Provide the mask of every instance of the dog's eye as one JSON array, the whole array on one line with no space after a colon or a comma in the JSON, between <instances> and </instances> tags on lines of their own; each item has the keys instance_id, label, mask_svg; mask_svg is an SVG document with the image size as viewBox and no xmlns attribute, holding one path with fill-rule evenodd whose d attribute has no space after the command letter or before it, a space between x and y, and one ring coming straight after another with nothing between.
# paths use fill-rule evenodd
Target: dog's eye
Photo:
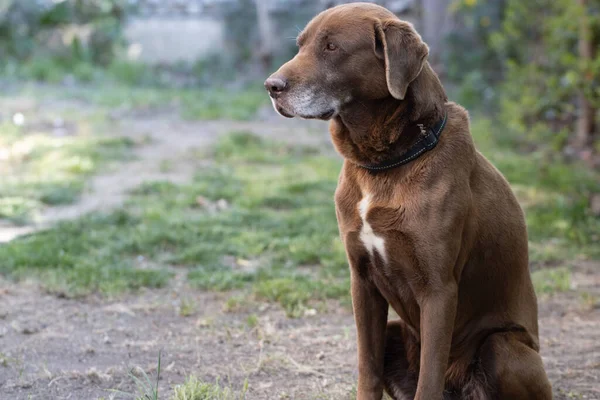
<instances>
[{"instance_id":1,"label":"dog's eye","mask_svg":"<svg viewBox=\"0 0 600 400\"><path fill-rule=\"evenodd\" d=\"M331 51L335 51L337 48L338 47L334 44L330 42L331 43L327 43L326 48L326 50Z\"/></svg>"}]
</instances>

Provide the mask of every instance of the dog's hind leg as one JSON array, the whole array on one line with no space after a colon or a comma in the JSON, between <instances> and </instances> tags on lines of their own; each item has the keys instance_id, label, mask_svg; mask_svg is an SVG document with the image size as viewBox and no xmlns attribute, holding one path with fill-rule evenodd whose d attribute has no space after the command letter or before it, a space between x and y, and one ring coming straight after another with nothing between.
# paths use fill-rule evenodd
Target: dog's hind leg
<instances>
[{"instance_id":1,"label":"dog's hind leg","mask_svg":"<svg viewBox=\"0 0 600 400\"><path fill-rule=\"evenodd\" d=\"M413 400L416 392L419 371L416 363L411 363L409 360L416 356L417 361L419 356L419 347L415 340L410 338L405 325L401 320L387 322L384 372L384 385L386 393L394 400Z\"/></svg>"},{"instance_id":2,"label":"dog's hind leg","mask_svg":"<svg viewBox=\"0 0 600 400\"><path fill-rule=\"evenodd\" d=\"M484 373L487 378L487 383L485 387L476 385L470 388L463 388L463 400L479 400L482 396L482 388L487 392L487 396L482 398L493 400L552 400L552 389L543 367L542 360L538 352L533 349L528 334L524 332L499 332L488 337L483 344L479 352L480 373Z\"/></svg>"}]
</instances>

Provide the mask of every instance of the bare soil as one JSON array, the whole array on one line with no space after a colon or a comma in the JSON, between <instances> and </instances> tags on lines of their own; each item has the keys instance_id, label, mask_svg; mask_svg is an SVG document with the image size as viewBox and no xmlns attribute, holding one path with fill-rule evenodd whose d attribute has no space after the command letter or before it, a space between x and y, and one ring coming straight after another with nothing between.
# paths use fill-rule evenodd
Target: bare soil
<instances>
[{"instance_id":1,"label":"bare soil","mask_svg":"<svg viewBox=\"0 0 600 400\"><path fill-rule=\"evenodd\" d=\"M351 311L334 304L298 319L289 319L278 305L252 302L251 298L238 309L225 311L224 304L233 293L212 293L190 289L180 273L167 289L145 290L115 298L92 296L76 299L61 298L45 293L33 283L15 283L0 279L0 399L69 399L128 398L111 390L133 393L136 388L128 372L134 367L155 377L159 351L162 351L161 398L167 399L172 385L183 383L187 376L193 375L210 382L219 379L221 383L239 390L248 381L247 399L349 399L356 380L355 332ZM235 130L246 130L300 143L327 143L324 125L318 126L322 134L315 134L315 125L300 125L293 130L270 120L252 123L188 123L168 115L122 118L114 134L131 136L138 140L147 136L150 140L137 148L134 161L92 179L88 190L77 204L46 209L38 225L29 227L31 231L62 219L73 218L90 211L118 206L126 197L128 191L143 182L161 179L184 182L203 164L211 161L197 156L220 133ZM600 296L600 264L580 263L573 267L573 290L540 299L540 335L543 358L557 399L600 399L600 310L584 300L582 293ZM191 308L191 315L182 316L181 307ZM258 317L255 325L248 316Z\"/></svg>"},{"instance_id":2,"label":"bare soil","mask_svg":"<svg viewBox=\"0 0 600 400\"><path fill-rule=\"evenodd\" d=\"M355 376L354 367L354 335L351 315L346 311L334 308L330 312L300 319L289 319L277 305L252 304L245 310L233 313L222 312L223 305L228 295L193 291L184 286L165 290L147 291L113 300L92 297L82 300L61 299L41 292L32 287L11 285L4 282L2 286L3 320L0 341L5 360L0 368L0 398L15 399L93 399L115 395L108 389L135 392L134 384L128 373L132 367L138 367L155 377L159 351L162 351L160 391L166 394L172 385L182 383L188 375L194 375L213 383L218 377L221 383L240 390L246 378L249 383L248 399L299 398L344 398L351 390ZM195 313L183 318L177 309L182 299L195 304ZM250 313L259 317L256 326L252 327L246 322Z\"/></svg>"},{"instance_id":3,"label":"bare soil","mask_svg":"<svg viewBox=\"0 0 600 400\"><path fill-rule=\"evenodd\" d=\"M181 279L175 279L170 288L136 293L113 299L92 296L82 299L58 298L40 291L35 285L0 281L0 399L70 399L127 398L109 390L135 392L135 386L128 373L134 366L155 377L159 351L162 351L161 393L166 394L173 385L181 383L191 374L209 382L219 379L221 383L240 389L247 378L249 386L247 399L349 399L356 377L355 334L352 316L348 310L329 303L327 310L297 319L289 319L279 306L249 301L240 309L226 312L224 305L231 293L208 293L189 289ZM600 309L587 307L579 295L580 290L597 290L599 286L598 265L582 264L575 268L574 284L577 289L540 300L540 333L543 359L553 386L556 399L600 399ZM182 302L194 308L190 316L181 316ZM259 318L255 326L247 321L251 314Z\"/></svg>"}]
</instances>

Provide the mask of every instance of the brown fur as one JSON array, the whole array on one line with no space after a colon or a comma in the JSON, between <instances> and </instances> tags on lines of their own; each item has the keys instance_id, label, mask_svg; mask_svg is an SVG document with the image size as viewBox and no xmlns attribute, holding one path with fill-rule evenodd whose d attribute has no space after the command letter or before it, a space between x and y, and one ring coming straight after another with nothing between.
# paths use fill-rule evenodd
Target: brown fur
<instances>
[{"instance_id":1,"label":"brown fur","mask_svg":"<svg viewBox=\"0 0 600 400\"><path fill-rule=\"evenodd\" d=\"M335 195L337 218L350 265L353 303L358 336L358 399L381 399L384 388L394 399L551 400L551 390L538 351L537 304L528 269L527 235L523 214L505 178L475 149L469 129L468 113L460 106L447 100L443 87L427 61L427 47L411 26L381 7L361 2L333 8L315 17L299 37L300 53L272 76L285 81L285 88L271 93L277 109L287 116L295 86L319 81L319 91L340 102L329 127L333 143L345 160ZM448 120L437 147L405 165L375 174L355 164L377 163L400 155L419 138L418 122L430 127L446 113ZM366 194L372 196L366 219L376 234L385 240L386 260L376 251L369 253L359 236L363 225L357 205ZM400 320L387 322L389 305L400 315Z\"/></svg>"}]
</instances>

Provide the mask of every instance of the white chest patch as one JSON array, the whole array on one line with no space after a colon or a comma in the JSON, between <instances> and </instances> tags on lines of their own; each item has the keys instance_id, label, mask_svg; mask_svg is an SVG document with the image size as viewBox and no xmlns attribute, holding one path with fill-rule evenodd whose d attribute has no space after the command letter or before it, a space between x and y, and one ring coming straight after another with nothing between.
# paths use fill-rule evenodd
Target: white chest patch
<instances>
[{"instance_id":1,"label":"white chest patch","mask_svg":"<svg viewBox=\"0 0 600 400\"><path fill-rule=\"evenodd\" d=\"M384 239L381 237L376 235L366 219L371 200L371 195L367 193L358 204L358 209L362 222L362 228L359 236L370 255L373 256L375 250L380 255L384 262L386 262L386 256Z\"/></svg>"}]
</instances>

